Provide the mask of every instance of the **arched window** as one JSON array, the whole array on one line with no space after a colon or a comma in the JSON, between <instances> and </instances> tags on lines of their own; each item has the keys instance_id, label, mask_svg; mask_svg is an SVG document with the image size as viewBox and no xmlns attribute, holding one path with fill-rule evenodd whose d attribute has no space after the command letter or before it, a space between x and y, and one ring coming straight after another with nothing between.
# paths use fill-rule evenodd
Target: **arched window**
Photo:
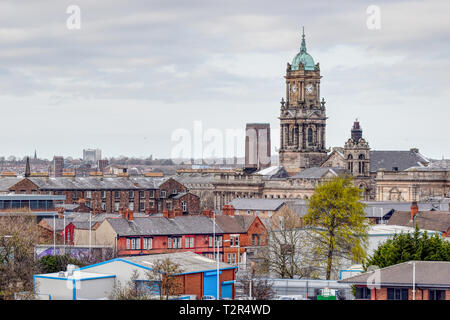
<instances>
[{"instance_id":1,"label":"arched window","mask_svg":"<svg viewBox=\"0 0 450 320\"><path fill-rule=\"evenodd\" d=\"M307 135L308 133L308 143L312 143L313 141L313 133L312 128L308 128Z\"/></svg>"},{"instance_id":2,"label":"arched window","mask_svg":"<svg viewBox=\"0 0 450 320\"><path fill-rule=\"evenodd\" d=\"M348 169L351 173L353 170L353 156L350 154L349 153L347 160L348 158Z\"/></svg>"},{"instance_id":3,"label":"arched window","mask_svg":"<svg viewBox=\"0 0 450 320\"><path fill-rule=\"evenodd\" d=\"M365 169L365 165L364 161L359 161L359 173L362 174L364 173ZM360 160L364 160L365 158L363 154L360 154L358 158Z\"/></svg>"}]
</instances>

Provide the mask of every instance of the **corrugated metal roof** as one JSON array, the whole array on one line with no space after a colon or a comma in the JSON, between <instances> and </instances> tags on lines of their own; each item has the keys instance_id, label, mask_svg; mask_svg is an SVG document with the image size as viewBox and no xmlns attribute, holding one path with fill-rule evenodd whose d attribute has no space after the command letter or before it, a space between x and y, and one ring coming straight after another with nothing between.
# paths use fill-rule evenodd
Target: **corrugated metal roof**
<instances>
[{"instance_id":1,"label":"corrugated metal roof","mask_svg":"<svg viewBox=\"0 0 450 320\"><path fill-rule=\"evenodd\" d=\"M442 261L414 261L415 265L415 282L416 286L433 286L450 288L450 262ZM413 263L405 262L377 270L379 273L379 278L378 283L383 286L390 285L403 285L412 287ZM347 283L366 284L371 283L369 277L373 277L374 271L368 272L338 281L340 283Z\"/></svg>"},{"instance_id":2,"label":"corrugated metal roof","mask_svg":"<svg viewBox=\"0 0 450 320\"><path fill-rule=\"evenodd\" d=\"M209 271L216 270L217 266L217 262L216 261L194 253L192 252L178 252L174 253L160 254L148 255L134 256L130 257L126 257L120 258L147 268L151 268L158 261L168 259L172 262L178 264L183 271L181 273L191 273ZM224 269L233 268L237 267L223 262L219 262L219 270Z\"/></svg>"}]
</instances>

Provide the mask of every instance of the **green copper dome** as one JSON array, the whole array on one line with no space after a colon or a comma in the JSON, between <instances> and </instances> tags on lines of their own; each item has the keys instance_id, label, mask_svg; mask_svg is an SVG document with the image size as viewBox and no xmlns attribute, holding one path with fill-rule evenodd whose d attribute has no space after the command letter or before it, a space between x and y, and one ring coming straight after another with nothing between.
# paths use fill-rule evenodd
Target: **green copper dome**
<instances>
[{"instance_id":1,"label":"green copper dome","mask_svg":"<svg viewBox=\"0 0 450 320\"><path fill-rule=\"evenodd\" d=\"M299 64L302 63L304 67L304 70L308 70L312 71L315 70L315 64L313 59L312 56L307 53L305 39L305 35L303 30L303 32L301 46L300 51L294 58L291 65L291 70L299 70Z\"/></svg>"}]
</instances>

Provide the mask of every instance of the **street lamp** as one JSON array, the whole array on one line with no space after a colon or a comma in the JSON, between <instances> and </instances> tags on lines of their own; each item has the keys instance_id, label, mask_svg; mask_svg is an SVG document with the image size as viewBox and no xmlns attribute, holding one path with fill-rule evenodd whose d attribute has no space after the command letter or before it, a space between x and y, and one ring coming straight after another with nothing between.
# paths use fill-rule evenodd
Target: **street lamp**
<instances>
[{"instance_id":1,"label":"street lamp","mask_svg":"<svg viewBox=\"0 0 450 320\"><path fill-rule=\"evenodd\" d=\"M408 264L412 264L413 268L413 290L412 288L413 298L411 299L415 300L415 261L411 261L409 262L408 263Z\"/></svg>"}]
</instances>

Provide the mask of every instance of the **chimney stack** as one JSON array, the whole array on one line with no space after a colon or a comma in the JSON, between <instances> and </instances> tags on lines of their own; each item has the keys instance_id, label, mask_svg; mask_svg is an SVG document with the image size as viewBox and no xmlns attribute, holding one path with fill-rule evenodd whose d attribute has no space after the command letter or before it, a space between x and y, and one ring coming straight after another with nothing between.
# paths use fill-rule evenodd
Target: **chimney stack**
<instances>
[{"instance_id":1,"label":"chimney stack","mask_svg":"<svg viewBox=\"0 0 450 320\"><path fill-rule=\"evenodd\" d=\"M202 213L203 215L208 217L212 219L214 215L214 212L212 210L206 209L202 211Z\"/></svg>"},{"instance_id":2,"label":"chimney stack","mask_svg":"<svg viewBox=\"0 0 450 320\"><path fill-rule=\"evenodd\" d=\"M174 210L174 216L182 216L183 214L182 215L182 210L177 208L177 209Z\"/></svg>"},{"instance_id":3,"label":"chimney stack","mask_svg":"<svg viewBox=\"0 0 450 320\"><path fill-rule=\"evenodd\" d=\"M58 216L59 219L62 219L64 216L64 208L57 208Z\"/></svg>"},{"instance_id":4,"label":"chimney stack","mask_svg":"<svg viewBox=\"0 0 450 320\"><path fill-rule=\"evenodd\" d=\"M133 210L128 209L126 210L127 214L127 219L130 221L132 221L134 217L134 213Z\"/></svg>"},{"instance_id":5,"label":"chimney stack","mask_svg":"<svg viewBox=\"0 0 450 320\"><path fill-rule=\"evenodd\" d=\"M167 210L167 209L163 211L163 216L169 219L174 219L174 217L175 215L173 210Z\"/></svg>"},{"instance_id":6,"label":"chimney stack","mask_svg":"<svg viewBox=\"0 0 450 320\"><path fill-rule=\"evenodd\" d=\"M234 216L235 214L235 208L231 205L224 205L222 209L222 211L223 215L227 215Z\"/></svg>"},{"instance_id":7,"label":"chimney stack","mask_svg":"<svg viewBox=\"0 0 450 320\"><path fill-rule=\"evenodd\" d=\"M414 221L416 216L418 212L418 206L416 201L413 201L411 207L411 221Z\"/></svg>"}]
</instances>

